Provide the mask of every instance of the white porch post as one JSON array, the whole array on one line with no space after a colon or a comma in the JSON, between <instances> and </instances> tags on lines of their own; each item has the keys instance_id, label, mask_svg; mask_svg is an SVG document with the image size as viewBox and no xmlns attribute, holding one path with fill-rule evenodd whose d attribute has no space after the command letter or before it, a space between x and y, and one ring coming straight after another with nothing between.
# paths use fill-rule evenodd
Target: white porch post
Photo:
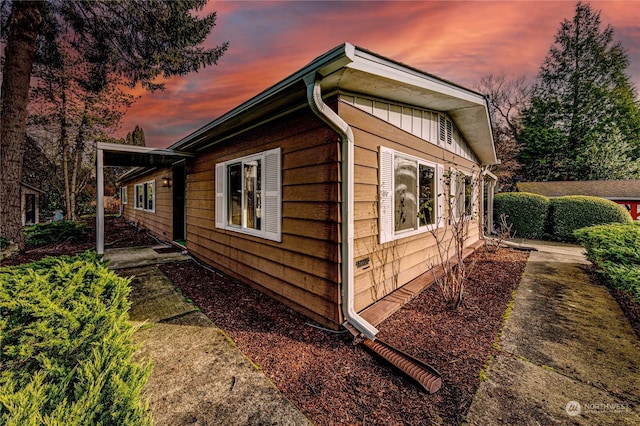
<instances>
[{"instance_id":1,"label":"white porch post","mask_svg":"<svg viewBox=\"0 0 640 426\"><path fill-rule=\"evenodd\" d=\"M489 233L494 233L495 229L494 228L493 217L494 213L493 210L494 194L496 183L495 179L489 179L487 183L487 192L488 190L487 199L487 225Z\"/></svg>"},{"instance_id":2,"label":"white porch post","mask_svg":"<svg viewBox=\"0 0 640 426\"><path fill-rule=\"evenodd\" d=\"M96 163L96 178L97 182L96 187L96 250L99 255L104 254L104 164L104 155L103 150L98 148L97 150Z\"/></svg>"}]
</instances>

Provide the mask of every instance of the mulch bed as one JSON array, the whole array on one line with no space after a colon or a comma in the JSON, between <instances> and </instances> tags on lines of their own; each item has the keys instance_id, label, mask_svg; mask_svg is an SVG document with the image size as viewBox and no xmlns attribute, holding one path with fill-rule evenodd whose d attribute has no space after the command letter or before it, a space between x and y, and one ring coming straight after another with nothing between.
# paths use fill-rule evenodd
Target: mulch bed
<instances>
[{"instance_id":1,"label":"mulch bed","mask_svg":"<svg viewBox=\"0 0 640 426\"><path fill-rule=\"evenodd\" d=\"M347 333L338 334L316 328L304 317L244 284L202 267L194 262L160 265L161 270L221 328L226 331L244 353L260 366L283 393L318 425L355 424L461 424L479 383L478 372L494 351L493 344L503 322L503 315L519 282L528 253L503 249L498 253L476 253L477 261L466 290L464 307L454 311L446 307L436 286L431 287L379 326L379 338L434 366L443 374L443 387L435 394L429 395L385 363L374 357L361 346L355 345L352 336Z\"/></svg>"},{"instance_id":2,"label":"mulch bed","mask_svg":"<svg viewBox=\"0 0 640 426\"><path fill-rule=\"evenodd\" d=\"M39 260L47 256L71 255L81 253L88 250L96 248L95 218L83 220L88 226L81 239L65 241L60 243L36 247L28 247L21 252L0 261L0 266L10 266ZM133 226L122 217L107 217L105 220L105 248L131 247L138 246L157 244L158 240L156 239L144 229L139 229Z\"/></svg>"}]
</instances>

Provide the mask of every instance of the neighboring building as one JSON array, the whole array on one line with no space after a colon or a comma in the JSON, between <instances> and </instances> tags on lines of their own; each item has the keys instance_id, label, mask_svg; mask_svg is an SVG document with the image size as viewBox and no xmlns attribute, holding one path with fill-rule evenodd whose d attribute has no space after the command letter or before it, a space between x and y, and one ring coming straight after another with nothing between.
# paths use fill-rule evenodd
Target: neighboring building
<instances>
[{"instance_id":1,"label":"neighboring building","mask_svg":"<svg viewBox=\"0 0 640 426\"><path fill-rule=\"evenodd\" d=\"M164 150L108 144L98 144L98 188L104 165L142 165L118 180L123 189L123 215L163 239L180 241L193 256L249 284L324 325L336 328L346 321L372 339L383 316L367 316L365 310L437 265L435 242L429 230L448 226L443 194L460 194L459 214L469 214L470 235L466 246L476 246L482 237L482 203L481 182L492 174L483 172L486 166L497 162L485 96L346 43L322 55L292 75ZM431 205L430 215L417 217L420 204ZM445 186L445 179L452 172L459 174L455 185ZM98 252L103 249L98 223ZM98 221L101 217L101 203L98 199Z\"/></svg>"},{"instance_id":2,"label":"neighboring building","mask_svg":"<svg viewBox=\"0 0 640 426\"><path fill-rule=\"evenodd\" d=\"M33 224L37 224L40 220L39 216L40 206L40 195L45 193L44 191L23 182L20 183L21 195L21 212L22 224L23 226Z\"/></svg>"},{"instance_id":3,"label":"neighboring building","mask_svg":"<svg viewBox=\"0 0 640 426\"><path fill-rule=\"evenodd\" d=\"M594 180L592 181L559 181L537 182L518 182L517 187L520 192L528 192L543 195L551 198L561 196L574 195L595 196L611 200L626 207L634 220L640 220L640 180Z\"/></svg>"}]
</instances>

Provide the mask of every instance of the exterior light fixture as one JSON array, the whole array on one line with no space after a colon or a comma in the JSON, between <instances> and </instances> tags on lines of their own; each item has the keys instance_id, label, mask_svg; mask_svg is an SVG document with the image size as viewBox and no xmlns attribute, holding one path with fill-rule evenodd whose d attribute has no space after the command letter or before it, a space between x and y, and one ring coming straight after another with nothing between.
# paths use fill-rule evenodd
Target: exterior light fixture
<instances>
[{"instance_id":1,"label":"exterior light fixture","mask_svg":"<svg viewBox=\"0 0 640 426\"><path fill-rule=\"evenodd\" d=\"M169 177L163 177L162 180L162 186L167 188L171 187L172 183L172 179Z\"/></svg>"}]
</instances>

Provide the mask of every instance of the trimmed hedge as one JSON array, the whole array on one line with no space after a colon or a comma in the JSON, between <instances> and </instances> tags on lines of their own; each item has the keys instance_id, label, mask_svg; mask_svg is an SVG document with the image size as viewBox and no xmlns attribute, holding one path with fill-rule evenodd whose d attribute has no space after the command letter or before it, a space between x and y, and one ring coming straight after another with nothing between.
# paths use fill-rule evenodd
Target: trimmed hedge
<instances>
[{"instance_id":1,"label":"trimmed hedge","mask_svg":"<svg viewBox=\"0 0 640 426\"><path fill-rule=\"evenodd\" d=\"M610 223L630 223L632 220L630 215L626 209L622 206L604 198L587 196L564 196L551 199L549 204L548 225L552 239L564 241L575 241L574 235L574 231L586 227Z\"/></svg>"},{"instance_id":2,"label":"trimmed hedge","mask_svg":"<svg viewBox=\"0 0 640 426\"><path fill-rule=\"evenodd\" d=\"M141 402L140 393L150 373L151 364L141 365L131 362L135 349L131 337L134 330L128 322L128 308L129 280L119 277L104 266L95 253L87 252L73 257L46 258L34 263L0 269L0 424L13 425L55 424L74 425L151 425L152 421L146 405Z\"/></svg>"},{"instance_id":3,"label":"trimmed hedge","mask_svg":"<svg viewBox=\"0 0 640 426\"><path fill-rule=\"evenodd\" d=\"M545 223L547 216L549 201L547 197L541 195L523 192L497 193L494 198L494 212L495 218L494 223L498 223L501 214L507 215L507 222L513 224L512 233L514 237L523 238L540 239L544 237L545 233Z\"/></svg>"},{"instance_id":4,"label":"trimmed hedge","mask_svg":"<svg viewBox=\"0 0 640 426\"><path fill-rule=\"evenodd\" d=\"M61 242L67 240L76 241L82 238L84 233L87 228L87 224L83 222L73 221L55 221L25 226L23 229L25 241L25 245L30 246L39 246L47 244Z\"/></svg>"},{"instance_id":5,"label":"trimmed hedge","mask_svg":"<svg viewBox=\"0 0 640 426\"><path fill-rule=\"evenodd\" d=\"M613 286L630 294L640 304L640 223L615 223L584 228L576 231L574 235L587 252L587 258L599 268Z\"/></svg>"}]
</instances>

